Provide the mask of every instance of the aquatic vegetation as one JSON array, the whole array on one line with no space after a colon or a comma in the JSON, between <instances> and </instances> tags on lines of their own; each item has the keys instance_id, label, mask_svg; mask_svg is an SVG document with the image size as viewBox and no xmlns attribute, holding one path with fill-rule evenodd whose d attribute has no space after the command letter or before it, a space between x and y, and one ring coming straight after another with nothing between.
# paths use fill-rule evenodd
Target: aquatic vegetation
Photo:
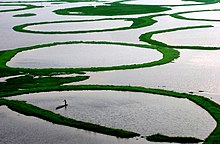
<instances>
[{"instance_id":1,"label":"aquatic vegetation","mask_svg":"<svg viewBox=\"0 0 220 144\"><path fill-rule=\"evenodd\" d=\"M159 15L155 15L147 16L136 18L109 18L93 20L74 20L56 21L45 22L29 23L16 26L13 27L14 30L20 32L28 33L41 34L72 34L85 33L102 32L115 31L124 30L135 29L144 27L152 25L156 23L157 21L152 18L159 16L162 16L163 14ZM49 24L59 24L72 23L91 22L95 22L104 21L107 20L118 20L131 21L133 22L131 26L122 27L118 28L101 29L93 30L83 30L77 31L79 30L69 31L39 31L27 29L28 27L33 26Z\"/></svg>"},{"instance_id":2,"label":"aquatic vegetation","mask_svg":"<svg viewBox=\"0 0 220 144\"><path fill-rule=\"evenodd\" d=\"M201 26L193 26L187 27L175 28L163 30L159 30L151 32L146 33L141 35L139 38L141 41L147 42L153 45L157 46L173 48L182 49L189 49L206 50L216 50L220 49L219 47L215 47L211 46L210 47L204 46L177 46L169 45L159 41L152 39L152 36L156 34L160 34L165 33L177 31L193 29L206 28L210 28L214 26L210 25L203 25Z\"/></svg>"},{"instance_id":3,"label":"aquatic vegetation","mask_svg":"<svg viewBox=\"0 0 220 144\"><path fill-rule=\"evenodd\" d=\"M18 14L13 16L14 17L29 17L36 16L36 14L32 13L26 13L22 14Z\"/></svg>"},{"instance_id":4,"label":"aquatic vegetation","mask_svg":"<svg viewBox=\"0 0 220 144\"><path fill-rule=\"evenodd\" d=\"M3 105L5 105L10 109L19 113L23 114L27 116L33 116L52 122L56 124L64 125L77 128L91 131L109 135L116 136L122 138L129 138L137 136L139 136L139 134L132 132L127 131L118 129L109 128L102 126L76 120L64 117L58 114L53 113L53 112L45 110L27 103L23 101L9 100L4 99L0 98L0 106Z\"/></svg>"},{"instance_id":5,"label":"aquatic vegetation","mask_svg":"<svg viewBox=\"0 0 220 144\"><path fill-rule=\"evenodd\" d=\"M9 6L7 7L14 6L22 7L23 8L12 9L0 10L0 14L2 12L9 12L18 11L32 9L37 8L41 8L44 6L37 6L29 4L0 4L0 6L5 6L5 7Z\"/></svg>"},{"instance_id":6,"label":"aquatic vegetation","mask_svg":"<svg viewBox=\"0 0 220 144\"><path fill-rule=\"evenodd\" d=\"M206 24L206 25L172 28L170 29L156 30L143 34L139 37L140 41L146 42L149 44L138 44L122 42L94 41L70 41L56 42L18 48L11 50L0 51L0 77L22 75L17 77L9 78L4 82L0 82L0 105L6 105L12 110L28 116L34 116L53 123L77 128L122 138L129 138L141 135L134 132L119 129L115 129L89 123L68 118L40 108L22 101L8 100L7 97L24 94L44 92L57 91L97 90L104 90L133 92L148 93L179 98L185 98L195 103L204 109L216 120L217 124L216 128L204 142L208 144L213 143L220 143L220 105L209 99L202 96L166 90L149 88L138 86L126 86L104 85L72 85L68 86L63 84L82 81L89 79L89 76L83 75L88 72L111 71L144 68L163 65L172 62L180 56L180 52L175 49L215 50L219 50L219 47L191 46L174 46L152 39L153 34L159 34L192 29L212 28L212 24ZM13 27L14 31L35 34L74 34L93 33L104 32L130 30L151 26L157 22L154 18L161 16L168 15L181 20L193 20L211 22L219 22L219 20L188 18L181 15L182 14L197 12L214 11L219 11L219 9L209 10L186 11L172 14L159 13L161 12L165 12L178 5L169 6L155 5L137 5L123 4L120 2L104 2L105 5L93 5L78 7L71 7L59 9L53 11L55 14L67 16L107 16L101 19L85 20L70 20L48 21L36 22L21 24ZM132 46L138 48L146 48L155 50L159 52L163 55L162 59L156 61L139 64L122 65L105 67L106 66L83 68L53 68L39 69L19 68L9 67L5 64L19 53L24 51L62 45L69 45L72 44L102 44L128 46ZM106 20L118 20L131 21L132 25L123 27L92 30L46 31L39 31L27 29L28 27L37 25L56 24L105 21ZM163 142L161 141L176 142L201 142L201 140L190 137L170 137L158 134L157 135L147 136L148 140ZM43 6L37 6L24 3L33 3L41 1L18 1L16 2L5 2L8 4L0 4L0 6L10 7L17 6L23 8L0 10L0 12L9 12L32 9L35 8L43 8ZM216 3L220 0L184 0L187 1L201 2L194 5L202 5ZM91 2L96 0L54 0L46 2L69 2ZM26 13L22 14L17 14L13 17L20 17L35 16L35 13ZM71 76L61 77L52 77L53 75L57 75L74 74L72 73L81 74L81 75L70 77ZM145 14L138 17L139 18L128 17L125 15L135 15L138 14ZM185 4L184 6L192 6L195 4Z\"/></svg>"},{"instance_id":7,"label":"aquatic vegetation","mask_svg":"<svg viewBox=\"0 0 220 144\"><path fill-rule=\"evenodd\" d=\"M124 15L143 14L161 12L165 11L170 10L170 8L162 7L163 6L149 5L134 5L122 4L118 2L116 2L108 5L94 6L88 6L73 8L68 8L55 10L54 12L59 15L81 15L100 16L111 16Z\"/></svg>"},{"instance_id":8,"label":"aquatic vegetation","mask_svg":"<svg viewBox=\"0 0 220 144\"><path fill-rule=\"evenodd\" d=\"M180 12L169 15L171 16L178 19L187 20L203 21L218 22L220 22L220 18L219 20L205 19L190 18L182 16L182 14L194 13L203 12L209 12L216 11L220 11L220 9L215 9L211 10L198 10L194 11Z\"/></svg>"},{"instance_id":9,"label":"aquatic vegetation","mask_svg":"<svg viewBox=\"0 0 220 144\"><path fill-rule=\"evenodd\" d=\"M42 77L36 78L32 75L27 75L23 76L12 78L7 79L6 82L0 82L0 87L5 87L2 89L0 89L0 93L3 93L12 91L23 90L28 89L34 85L35 88L37 88L52 87L59 86L65 83L76 82L85 80L89 78L89 76L82 76L68 77L62 78L64 77Z\"/></svg>"},{"instance_id":10,"label":"aquatic vegetation","mask_svg":"<svg viewBox=\"0 0 220 144\"><path fill-rule=\"evenodd\" d=\"M48 75L65 72L66 73L82 73L85 71L94 71L92 72L103 71L118 70L133 69L146 67L150 67L164 64L168 63L178 58L179 56L179 52L173 49L154 46L150 46L141 44L119 43L115 42L96 42L92 41L88 42L78 41L70 41L68 42L57 42L46 44L37 45L33 46L15 49L14 50L2 51L0 53L0 72L1 72L0 76L14 75L14 74L29 73L35 75ZM6 66L6 63L13 57L18 53L27 50L37 49L46 47L50 47L60 45L67 45L70 44L106 44L117 45L128 46L132 46L140 48L147 48L154 49L163 54L163 58L159 60L151 62L142 63L142 64L121 65L117 66L101 67L81 68L60 68L52 69L54 68L48 69L38 69L18 68L13 68Z\"/></svg>"},{"instance_id":11,"label":"aquatic vegetation","mask_svg":"<svg viewBox=\"0 0 220 144\"><path fill-rule=\"evenodd\" d=\"M205 4L209 4L218 3L220 1L218 0L185 0L183 1L188 1L201 2Z\"/></svg>"},{"instance_id":12,"label":"aquatic vegetation","mask_svg":"<svg viewBox=\"0 0 220 144\"><path fill-rule=\"evenodd\" d=\"M155 89L142 87L134 86L124 86L104 85L74 85L72 86L59 86L50 87L46 86L43 88L32 88L24 90L16 91L11 91L0 94L0 97L6 97L32 93L40 92L59 91L81 90L107 90L120 91L135 92L148 93L161 95L179 98L186 98L191 101L195 103L209 112L216 121L217 125L215 129L205 141L204 143L218 143L220 139L219 140L220 124L220 105L219 105L211 100L202 96L195 95L184 93L182 93L171 91L159 89ZM33 115L31 116L35 116L37 115ZM2 104L5 105L7 104Z\"/></svg>"},{"instance_id":13,"label":"aquatic vegetation","mask_svg":"<svg viewBox=\"0 0 220 144\"><path fill-rule=\"evenodd\" d=\"M196 143L204 141L196 138L190 137L171 137L159 134L154 134L156 135L147 136L147 138L145 138L149 141L158 142L169 142L184 143Z\"/></svg>"}]
</instances>

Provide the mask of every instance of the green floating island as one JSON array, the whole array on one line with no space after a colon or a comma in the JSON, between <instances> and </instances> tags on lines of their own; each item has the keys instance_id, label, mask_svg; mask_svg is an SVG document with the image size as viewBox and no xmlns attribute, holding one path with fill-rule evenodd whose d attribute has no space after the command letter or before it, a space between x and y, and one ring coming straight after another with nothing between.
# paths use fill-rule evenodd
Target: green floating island
<instances>
[{"instance_id":1,"label":"green floating island","mask_svg":"<svg viewBox=\"0 0 220 144\"><path fill-rule=\"evenodd\" d=\"M108 5L92 6L88 6L72 8L59 9L54 11L56 14L61 15L81 15L107 16L127 15L139 14L143 14L161 12L171 10L170 8L154 5L135 5L123 4L116 2Z\"/></svg>"},{"instance_id":2,"label":"green floating island","mask_svg":"<svg viewBox=\"0 0 220 144\"><path fill-rule=\"evenodd\" d=\"M27 13L23 14L19 14L12 16L15 17L29 17L36 16L36 14L34 13Z\"/></svg>"},{"instance_id":3,"label":"green floating island","mask_svg":"<svg viewBox=\"0 0 220 144\"><path fill-rule=\"evenodd\" d=\"M147 136L147 138L145 138L149 141L156 142L168 142L183 143L197 143L202 142L204 141L193 137L170 137L165 135L159 134L154 134L156 135Z\"/></svg>"}]
</instances>

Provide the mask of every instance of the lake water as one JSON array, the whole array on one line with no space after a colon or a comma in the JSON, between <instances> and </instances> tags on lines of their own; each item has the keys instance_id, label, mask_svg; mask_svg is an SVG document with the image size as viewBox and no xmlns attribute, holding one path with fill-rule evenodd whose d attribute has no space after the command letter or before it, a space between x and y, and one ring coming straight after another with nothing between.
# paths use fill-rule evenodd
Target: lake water
<instances>
[{"instance_id":1,"label":"lake water","mask_svg":"<svg viewBox=\"0 0 220 144\"><path fill-rule=\"evenodd\" d=\"M25 8L25 6L0 6L0 11L5 10L12 10L16 9Z\"/></svg>"},{"instance_id":2,"label":"lake water","mask_svg":"<svg viewBox=\"0 0 220 144\"><path fill-rule=\"evenodd\" d=\"M220 50L211 51L205 50L180 50L180 57L174 63L170 63L165 65L155 67L131 70L121 71L104 72L94 73L87 73L90 77L89 79L78 83L73 84L91 84L124 85L135 85L148 87L165 89L177 91L182 92L193 92L197 94L205 96L212 99L220 105L220 61L219 57L220 53ZM198 92L203 91L205 92Z\"/></svg>"},{"instance_id":3,"label":"lake water","mask_svg":"<svg viewBox=\"0 0 220 144\"><path fill-rule=\"evenodd\" d=\"M116 20L104 20L102 21L81 22L76 22L60 23L48 24L36 25L30 26L24 29L35 31L47 31L45 32L52 31L78 31L95 30L109 29L116 28L125 27L129 27L132 23L132 21Z\"/></svg>"},{"instance_id":4,"label":"lake water","mask_svg":"<svg viewBox=\"0 0 220 144\"><path fill-rule=\"evenodd\" d=\"M24 100L30 103L57 113L59 113L65 116L80 120L116 128L125 129L131 131L137 132L143 135L149 135L159 133L177 136L191 136L203 139L209 135L215 127L216 123L212 117L204 110L189 100L157 95L141 93L108 91L70 91L68 92L54 92L30 94L12 97L9 99L15 99ZM69 107L58 110L54 109L58 106L64 104L63 99L66 99Z\"/></svg>"},{"instance_id":5,"label":"lake water","mask_svg":"<svg viewBox=\"0 0 220 144\"><path fill-rule=\"evenodd\" d=\"M183 30L171 32L164 33L153 35L152 38L158 41L160 41L169 45L178 46L201 46L216 47L220 47L220 42L217 35L218 35L220 31L220 27L219 25L214 27L208 28L190 29Z\"/></svg>"},{"instance_id":6,"label":"lake water","mask_svg":"<svg viewBox=\"0 0 220 144\"><path fill-rule=\"evenodd\" d=\"M214 20L220 20L219 15L220 15L220 11L206 11L202 12L195 12L183 14L180 15L187 18L197 19L201 19Z\"/></svg>"},{"instance_id":7,"label":"lake water","mask_svg":"<svg viewBox=\"0 0 220 144\"><path fill-rule=\"evenodd\" d=\"M90 67L113 66L118 65L126 65L140 63L145 63L161 59L162 58L162 54L155 50L143 48L133 47L129 46L111 45L101 44L103 45L95 44L73 44L71 45L63 45L55 46L47 48L32 50L22 52L17 54L12 60L7 63L7 65L13 67L36 68L67 68ZM50 54L50 56L47 55Z\"/></svg>"},{"instance_id":8,"label":"lake water","mask_svg":"<svg viewBox=\"0 0 220 144\"><path fill-rule=\"evenodd\" d=\"M154 134L158 132L169 135L188 136L193 136L204 139L211 133L216 124L212 117L204 110L193 103L185 99L179 99L149 94L97 91L80 91L78 92L55 92L24 95L16 98L27 100L29 102L64 115L78 119L92 122L118 128L129 129L144 134ZM53 5L52 2L39 2L33 4L46 6L40 9L33 9L22 11L17 11L6 13L1 13L0 30L0 49L4 50L59 41L109 41L118 42L141 43L138 38L142 34L151 31L181 27L200 25L213 25L215 28L179 31L155 35L160 37L158 40L176 45L188 45L219 46L218 36L219 34L219 22L192 21L186 20L176 19L169 16L162 16L153 18L159 22L148 27L132 30L96 33L57 35L51 35L35 34L16 32L12 30L12 26L28 23L47 21L68 20L84 20L106 18L98 16L71 16L57 15L51 11L58 9L74 7L103 5L108 2L90 2L64 3L60 5ZM180 59L165 65L148 68L121 71L117 71L90 73L85 74L91 76L89 80L73 84L102 84L125 85L134 85L178 91L183 92L192 92L195 94L203 95L211 99L220 104L220 63L219 59L220 51L180 50ZM105 66L147 62L160 59L163 56L155 50L141 49L126 46L107 46L103 48L104 45L88 45L83 44L79 45L63 45L47 48L22 52L12 59L14 66L36 68L59 67L76 67ZM9 110L5 107L0 107L0 115L1 119L0 128L0 143L65 143L94 144L139 144L150 143L143 139L120 139L76 129L57 125L31 117L27 117ZM79 30L83 30L127 26L131 24L121 21L106 23L101 23L79 23L72 24ZM173 9L162 13L170 14L180 12L199 10L214 9L219 8L219 3L214 4L171 7ZM219 20L219 11L206 12L184 14L182 15L191 18L200 18L214 20ZM71 24L50 24L33 27L29 27L39 30L61 30L65 31L71 29ZM177 0L159 0L155 1L151 0L146 3L153 4L170 5L196 3ZM36 13L37 17L14 18L13 14ZM69 105L67 109L62 109L55 111L55 107L62 104L64 99L67 99ZM125 18L129 17L134 18L149 15L145 14L143 15L116 16L111 18ZM123 2L123 3L138 4L146 4L144 0ZM5 7L1 6L0 10L7 9L22 8L10 6ZM3 77L0 80L2 82L11 77ZM78 61L73 61L73 56ZM58 54L63 54L64 58ZM77 59L76 55L81 55ZM82 50L83 54L78 53ZM116 0L108 0L112 2ZM74 50L70 48L74 46ZM97 57L97 52L100 53Z\"/></svg>"},{"instance_id":9,"label":"lake water","mask_svg":"<svg viewBox=\"0 0 220 144\"><path fill-rule=\"evenodd\" d=\"M1 129L0 130L0 143L5 144L10 144L14 143L19 144L40 144L38 143L44 144L48 143L59 144L63 143L68 144L99 144L136 144L146 144L150 143L143 139L138 138L128 139L120 139L112 136L108 136L91 132L86 131L68 127L55 124L46 121L33 117L25 116L16 112L12 111L5 106L0 106L0 113L1 121L0 125Z\"/></svg>"}]
</instances>

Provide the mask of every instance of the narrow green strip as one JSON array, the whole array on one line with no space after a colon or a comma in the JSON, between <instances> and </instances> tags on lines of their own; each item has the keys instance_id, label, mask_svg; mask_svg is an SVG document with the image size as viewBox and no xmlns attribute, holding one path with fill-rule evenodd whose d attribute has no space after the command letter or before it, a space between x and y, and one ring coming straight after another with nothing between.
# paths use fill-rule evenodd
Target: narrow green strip
<instances>
[{"instance_id":1,"label":"narrow green strip","mask_svg":"<svg viewBox=\"0 0 220 144\"><path fill-rule=\"evenodd\" d=\"M139 38L140 40L148 43L152 45L164 47L180 49L190 49L207 50L216 50L220 49L220 47L213 47L209 46L211 47L203 46L177 46L169 45L159 41L152 39L152 36L156 34L161 34L171 32L185 30L195 29L204 28L210 28L214 26L208 25L204 25L202 26L193 26L187 27L175 28L163 30L159 30L151 32L146 33L141 35Z\"/></svg>"},{"instance_id":2,"label":"narrow green strip","mask_svg":"<svg viewBox=\"0 0 220 144\"><path fill-rule=\"evenodd\" d=\"M134 86L124 86L104 85L73 85L73 86L45 87L45 89L39 88L32 88L27 90L17 91L13 91L6 93L0 93L0 97L6 97L19 95L24 94L41 92L58 91L63 91L82 90L104 90L123 91L136 92L147 93L156 94L165 96L169 96L179 98L186 98L191 101L195 103L210 113L211 116L216 120L217 124L217 125L215 129L205 141L204 143L210 144L211 143L220 143L220 136L219 138L220 132L220 105L214 102L209 99L202 96L188 94L165 90L159 89L155 89L142 87Z\"/></svg>"},{"instance_id":3,"label":"narrow green strip","mask_svg":"<svg viewBox=\"0 0 220 144\"><path fill-rule=\"evenodd\" d=\"M151 46L140 44L121 43L117 42L99 42L89 41L85 42L81 41L70 41L68 42L57 42L45 44L38 45L11 50L3 51L0 52L0 77L2 73L2 75L11 74L18 73L16 74L23 73L30 73L35 75L42 74L47 74L59 72L70 73L79 73L85 71L90 71L95 72L100 71L121 70L130 69L134 69L146 67L151 67L164 64L171 62L179 57L179 52L173 49L160 47L156 46ZM60 45L66 45L68 44L107 44L114 45L131 46L139 48L147 48L154 49L163 54L163 58L159 60L151 62L148 62L140 64L123 65L106 67L101 67L81 68L56 68L38 69L18 68L13 68L6 66L6 63L13 57L18 53L27 50L37 49L42 48Z\"/></svg>"},{"instance_id":4,"label":"narrow green strip","mask_svg":"<svg viewBox=\"0 0 220 144\"><path fill-rule=\"evenodd\" d=\"M0 10L0 12L11 12L16 11L27 10L37 8L41 8L44 6L38 6L27 4L0 4L0 6L6 6L4 7L9 6L24 6L24 8L11 9L5 10Z\"/></svg>"},{"instance_id":5,"label":"narrow green strip","mask_svg":"<svg viewBox=\"0 0 220 144\"><path fill-rule=\"evenodd\" d=\"M53 123L57 124L62 125L73 127L86 130L95 132L108 135L114 136L122 138L129 138L137 136L139 136L139 134L132 132L119 129L110 128L94 124L85 122L79 121L59 115L47 110L45 110L27 103L23 101L12 100L8 100L0 98L0 106L3 105L5 105L10 109L19 113L23 114L27 116L34 116L41 119L46 120Z\"/></svg>"}]
</instances>

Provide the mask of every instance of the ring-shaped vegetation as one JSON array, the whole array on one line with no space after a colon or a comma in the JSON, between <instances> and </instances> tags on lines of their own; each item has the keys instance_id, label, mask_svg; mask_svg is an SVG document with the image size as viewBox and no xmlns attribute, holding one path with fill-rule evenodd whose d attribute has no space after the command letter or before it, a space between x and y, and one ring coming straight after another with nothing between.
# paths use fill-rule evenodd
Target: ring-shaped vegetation
<instances>
[{"instance_id":1,"label":"ring-shaped vegetation","mask_svg":"<svg viewBox=\"0 0 220 144\"><path fill-rule=\"evenodd\" d=\"M86 71L94 71L92 72L101 71L119 70L132 69L147 67L150 67L165 64L171 62L179 57L179 53L178 51L173 49L155 46L150 46L143 44L119 43L121 42L108 42L82 41L71 41L67 42L57 42L32 46L22 48L18 48L13 50L0 51L0 72L1 72L0 76L9 74L8 75L16 73L18 74L21 73L42 74L48 73L47 74L59 72L68 73L78 72L78 73ZM71 44L105 44L114 45L131 46L139 48L145 48L154 49L161 53L162 53L163 57L162 59L155 61L138 64L125 65L101 67L79 68L53 68L39 69L19 68L15 68L9 67L5 64L13 57L18 53L23 51L42 48L55 46L60 45L68 45Z\"/></svg>"},{"instance_id":2,"label":"ring-shaped vegetation","mask_svg":"<svg viewBox=\"0 0 220 144\"><path fill-rule=\"evenodd\" d=\"M201 19L197 18L199 19L195 18L189 18L181 15L183 14L194 13L205 12L216 11L220 11L220 9L215 9L211 10L200 10L192 11L180 12L169 15L171 16L178 19L187 20L202 21L218 22L220 22L220 18L219 20L209 19Z\"/></svg>"},{"instance_id":3,"label":"ring-shaped vegetation","mask_svg":"<svg viewBox=\"0 0 220 144\"><path fill-rule=\"evenodd\" d=\"M174 28L163 30L159 30L150 32L143 34L139 37L140 40L148 43L152 45L157 46L172 48L181 49L190 49L207 50L216 50L220 49L220 47L203 46L179 46L169 45L160 41L152 39L152 37L153 35L167 33L177 31L187 30L191 29L208 28L215 27L211 25L203 25L201 26L192 26L186 27Z\"/></svg>"},{"instance_id":4,"label":"ring-shaped vegetation","mask_svg":"<svg viewBox=\"0 0 220 144\"><path fill-rule=\"evenodd\" d=\"M14 30L20 32L28 33L41 34L76 34L83 33L102 32L115 31L124 30L135 29L144 27L152 25L156 23L157 21L152 18L159 16L163 16L165 14L158 14L160 15L155 15L147 16L136 18L107 18L103 19L87 20L69 20L57 21L43 22L31 23L23 24L16 26L13 27ZM133 22L132 25L118 28L96 29L98 30L84 30L76 31L78 30L70 31L39 31L27 29L28 27L33 26L48 24L54 24L71 23L90 22L95 22L104 21L106 20L118 20L131 21Z\"/></svg>"},{"instance_id":5,"label":"ring-shaped vegetation","mask_svg":"<svg viewBox=\"0 0 220 144\"><path fill-rule=\"evenodd\" d=\"M44 6L37 6L29 4L0 4L0 6L5 6L5 7L9 6L7 7L12 6L16 6L21 7L22 5L22 8L12 9L10 9L6 10L8 9L4 10L0 10L0 12L9 12L16 11L27 10L37 8L41 8Z\"/></svg>"},{"instance_id":6,"label":"ring-shaped vegetation","mask_svg":"<svg viewBox=\"0 0 220 144\"><path fill-rule=\"evenodd\" d=\"M170 8L164 7L157 5L135 5L123 4L119 2L113 2L113 3L105 5L92 6L88 6L69 8L60 9L53 11L53 12L59 15L77 15L96 16L114 16L125 15L144 14L161 12L169 10L171 10Z\"/></svg>"},{"instance_id":7,"label":"ring-shaped vegetation","mask_svg":"<svg viewBox=\"0 0 220 144\"><path fill-rule=\"evenodd\" d=\"M14 91L10 91L6 93L0 93L0 106L4 105L8 106L11 110L30 116L34 116L54 123L87 130L114 136L125 138L128 138L138 136L139 134L122 130L110 128L83 122L84 121L77 121L73 119L64 117L60 115L47 110L45 110L22 101L10 100L2 99L5 97L15 96L17 95L33 93L41 92L58 91L83 90L104 90L121 91L136 92L156 94L160 95L173 97L180 98L185 98L195 103L207 111L216 121L217 125L213 132L209 136L209 137L205 139L204 143L210 144L211 143L220 143L219 135L220 131L220 105L214 102L209 99L202 96L188 94L165 90L148 88L135 86L125 86L103 85L73 85L71 86L53 86L51 87L45 86L45 88L30 87L30 89L20 90Z\"/></svg>"}]
</instances>

